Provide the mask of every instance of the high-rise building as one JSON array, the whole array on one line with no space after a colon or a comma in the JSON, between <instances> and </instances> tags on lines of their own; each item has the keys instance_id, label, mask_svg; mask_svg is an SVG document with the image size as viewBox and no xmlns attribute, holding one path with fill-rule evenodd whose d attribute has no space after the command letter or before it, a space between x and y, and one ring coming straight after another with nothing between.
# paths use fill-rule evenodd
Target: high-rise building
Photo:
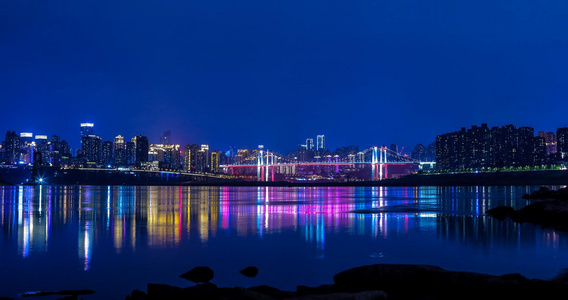
<instances>
[{"instance_id":1,"label":"high-rise building","mask_svg":"<svg viewBox=\"0 0 568 300\"><path fill-rule=\"evenodd\" d=\"M535 159L533 159L533 151L535 150L534 129L531 127L519 127L517 131L517 146L518 156L517 160L519 166L528 166L533 165ZM539 158L541 154L540 140L538 141L539 146L536 148L539 152Z\"/></svg>"},{"instance_id":2,"label":"high-rise building","mask_svg":"<svg viewBox=\"0 0 568 300\"><path fill-rule=\"evenodd\" d=\"M483 123L481 127L475 126L467 130L463 128L459 131L445 134L437 136L436 143L436 158L437 168L449 170L454 169L491 167L513 167L530 166L536 163L540 165L541 159L541 152L535 158L535 149L541 151L540 142L534 139L534 129L530 127L523 127L517 128L513 125L507 125L500 127L494 127L490 129Z\"/></svg>"},{"instance_id":3,"label":"high-rise building","mask_svg":"<svg viewBox=\"0 0 568 300\"><path fill-rule=\"evenodd\" d=\"M43 157L42 156L42 161L49 164L54 166L58 166L69 163L70 153L70 149L68 144L65 140L61 140L60 136L52 135L47 143L46 147L41 146L40 148L46 149L48 153L42 153Z\"/></svg>"},{"instance_id":4,"label":"high-rise building","mask_svg":"<svg viewBox=\"0 0 568 300\"><path fill-rule=\"evenodd\" d=\"M188 144L184 147L183 156L183 171L190 172L191 170L191 146L192 145Z\"/></svg>"},{"instance_id":5,"label":"high-rise building","mask_svg":"<svg viewBox=\"0 0 568 300\"><path fill-rule=\"evenodd\" d=\"M210 171L214 173L218 173L219 171L219 166L221 163L221 157L223 154L223 152L219 151L212 151L211 154L210 167Z\"/></svg>"},{"instance_id":6,"label":"high-rise building","mask_svg":"<svg viewBox=\"0 0 568 300\"><path fill-rule=\"evenodd\" d=\"M197 150L196 168L198 171L203 172L209 171L210 162L209 159L209 145L203 144L202 145L198 152Z\"/></svg>"},{"instance_id":7,"label":"high-rise building","mask_svg":"<svg viewBox=\"0 0 568 300\"><path fill-rule=\"evenodd\" d=\"M5 162L8 164L15 164L19 162L20 158L20 138L15 131L7 131L3 149L5 156Z\"/></svg>"},{"instance_id":8,"label":"high-rise building","mask_svg":"<svg viewBox=\"0 0 568 300\"><path fill-rule=\"evenodd\" d=\"M562 127L564 128L559 128L558 127L556 136L557 138L557 144L558 158L561 160L568 160L568 127Z\"/></svg>"},{"instance_id":9,"label":"high-rise building","mask_svg":"<svg viewBox=\"0 0 568 300\"><path fill-rule=\"evenodd\" d=\"M150 144L149 149L149 161L156 162L158 167L162 169L170 169L179 170L181 163L182 159L180 153L180 145L174 144L165 145L163 144Z\"/></svg>"},{"instance_id":10,"label":"high-rise building","mask_svg":"<svg viewBox=\"0 0 568 300\"><path fill-rule=\"evenodd\" d=\"M325 150L325 136L323 135L317 135L317 141L316 150L321 151Z\"/></svg>"},{"instance_id":11,"label":"high-rise building","mask_svg":"<svg viewBox=\"0 0 568 300\"><path fill-rule=\"evenodd\" d=\"M545 142L547 155L549 156L553 155L557 153L557 138L555 133L553 132L549 132L539 131L537 136L544 138Z\"/></svg>"},{"instance_id":12,"label":"high-rise building","mask_svg":"<svg viewBox=\"0 0 568 300\"><path fill-rule=\"evenodd\" d=\"M45 165L51 163L50 158L51 145L49 141L48 140L48 136L46 135L35 135L35 152L38 152L41 156L41 163Z\"/></svg>"},{"instance_id":13,"label":"high-rise building","mask_svg":"<svg viewBox=\"0 0 568 300\"><path fill-rule=\"evenodd\" d=\"M541 166L545 165L546 161L547 151L546 146L545 137L537 136L538 137L533 137L533 149L531 155L532 161L532 165L537 166Z\"/></svg>"},{"instance_id":14,"label":"high-rise building","mask_svg":"<svg viewBox=\"0 0 568 300\"><path fill-rule=\"evenodd\" d=\"M94 166L102 162L102 140L100 137L93 135L89 135L82 138L82 147L83 161L86 165L90 166Z\"/></svg>"},{"instance_id":15,"label":"high-rise building","mask_svg":"<svg viewBox=\"0 0 568 300\"><path fill-rule=\"evenodd\" d=\"M200 146L196 144L187 144L185 147L183 156L184 158L184 164L183 169L188 172L193 171L197 171L197 167L198 153L200 149Z\"/></svg>"},{"instance_id":16,"label":"high-rise building","mask_svg":"<svg viewBox=\"0 0 568 300\"><path fill-rule=\"evenodd\" d=\"M20 146L22 150L20 160L25 162L29 164L33 163L33 153L35 149L35 144L33 140L33 133L27 133L24 132L20 133Z\"/></svg>"},{"instance_id":17,"label":"high-rise building","mask_svg":"<svg viewBox=\"0 0 568 300\"><path fill-rule=\"evenodd\" d=\"M135 162L137 167L140 167L143 163L148 162L148 158L149 146L148 138L145 136L140 135L133 138L135 146Z\"/></svg>"},{"instance_id":18,"label":"high-rise building","mask_svg":"<svg viewBox=\"0 0 568 300\"><path fill-rule=\"evenodd\" d=\"M313 150L314 146L314 142L313 138L307 138L306 141L306 148L308 151Z\"/></svg>"},{"instance_id":19,"label":"high-rise building","mask_svg":"<svg viewBox=\"0 0 568 300\"><path fill-rule=\"evenodd\" d=\"M125 140L123 136L119 135L115 137L114 142L113 150L114 154L114 164L118 166L123 166L127 165L126 158L126 149Z\"/></svg>"},{"instance_id":20,"label":"high-rise building","mask_svg":"<svg viewBox=\"0 0 568 300\"><path fill-rule=\"evenodd\" d=\"M135 165L136 161L135 159L136 155L136 151L135 144L134 142L126 142L125 145L125 165L130 166Z\"/></svg>"},{"instance_id":21,"label":"high-rise building","mask_svg":"<svg viewBox=\"0 0 568 300\"><path fill-rule=\"evenodd\" d=\"M81 141L82 143L82 138L90 135L94 135L94 123L82 123L80 124L81 132Z\"/></svg>"},{"instance_id":22,"label":"high-rise building","mask_svg":"<svg viewBox=\"0 0 568 300\"><path fill-rule=\"evenodd\" d=\"M103 165L106 166L111 166L113 163L113 142L109 141L104 141L102 144L102 151L101 160Z\"/></svg>"}]
</instances>

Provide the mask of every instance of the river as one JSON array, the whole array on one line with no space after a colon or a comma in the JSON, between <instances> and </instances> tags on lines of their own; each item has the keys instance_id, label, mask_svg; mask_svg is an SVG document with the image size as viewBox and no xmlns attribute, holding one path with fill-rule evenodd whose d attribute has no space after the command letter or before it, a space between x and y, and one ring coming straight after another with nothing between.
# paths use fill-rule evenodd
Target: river
<instances>
[{"instance_id":1,"label":"river","mask_svg":"<svg viewBox=\"0 0 568 300\"><path fill-rule=\"evenodd\" d=\"M185 187L135 186L0 186L0 296L16 297L26 291L49 291L69 289L92 289L97 292L83 299L122 299L134 289L146 290L147 282L186 286L193 284L177 276L196 266L209 266L216 272L212 282L220 286L252 286L265 284L292 291L298 285L314 286L333 282L333 274L360 265L382 263L431 264L450 270L479 272L493 274L519 273L530 278L549 279L568 266L568 234L530 224L516 224L508 220L501 222L484 215L485 210L501 205L507 205L519 208L530 203L521 196L539 188L535 186L493 187ZM243 277L238 271L248 266L257 266L261 271L256 278Z\"/></svg>"}]
</instances>

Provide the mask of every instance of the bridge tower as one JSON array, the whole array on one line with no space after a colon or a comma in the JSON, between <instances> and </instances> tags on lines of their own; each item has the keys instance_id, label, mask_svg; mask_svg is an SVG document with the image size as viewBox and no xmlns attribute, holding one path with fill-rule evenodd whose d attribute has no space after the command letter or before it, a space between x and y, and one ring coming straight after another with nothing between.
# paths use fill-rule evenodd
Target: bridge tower
<instances>
[{"instance_id":1,"label":"bridge tower","mask_svg":"<svg viewBox=\"0 0 568 300\"><path fill-rule=\"evenodd\" d=\"M380 149L376 146L374 146L372 152L371 166L372 172L372 180L381 180L386 178L387 174L386 169L387 157L386 148L382 147ZM384 174L382 173L384 168Z\"/></svg>"},{"instance_id":2,"label":"bridge tower","mask_svg":"<svg viewBox=\"0 0 568 300\"><path fill-rule=\"evenodd\" d=\"M259 147L257 159L257 180L259 181L263 181L264 174L264 163L263 146L261 145L259 145Z\"/></svg>"},{"instance_id":3,"label":"bridge tower","mask_svg":"<svg viewBox=\"0 0 568 300\"><path fill-rule=\"evenodd\" d=\"M275 171L274 162L274 153L270 153L269 151L263 151L263 145L259 145L259 148L257 158L257 181L274 181L274 175Z\"/></svg>"}]
</instances>

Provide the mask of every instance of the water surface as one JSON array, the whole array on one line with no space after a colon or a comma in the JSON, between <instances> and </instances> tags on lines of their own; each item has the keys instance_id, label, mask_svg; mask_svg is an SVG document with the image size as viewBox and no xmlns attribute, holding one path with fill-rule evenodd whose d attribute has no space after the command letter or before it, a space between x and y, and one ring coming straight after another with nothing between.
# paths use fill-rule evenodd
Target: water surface
<instances>
[{"instance_id":1,"label":"water surface","mask_svg":"<svg viewBox=\"0 0 568 300\"><path fill-rule=\"evenodd\" d=\"M187 286L192 284L177 276L196 266L209 266L216 272L213 282L220 286L251 286L265 284L290 290L301 284L313 286L332 282L334 273L363 264L386 263L432 264L451 270L470 271L494 274L520 273L530 278L550 279L568 265L568 239L566 234L530 224L515 224L509 221L499 222L483 214L488 209L502 204L519 208L529 203L521 196L539 187L223 187L177 187L55 186L29 187L0 187L0 296L16 297L19 293L36 290L93 289L98 292L84 299L122 299L134 289L145 290L147 282ZM239 270L252 264L261 270L257 278L247 278L239 274Z\"/></svg>"}]
</instances>

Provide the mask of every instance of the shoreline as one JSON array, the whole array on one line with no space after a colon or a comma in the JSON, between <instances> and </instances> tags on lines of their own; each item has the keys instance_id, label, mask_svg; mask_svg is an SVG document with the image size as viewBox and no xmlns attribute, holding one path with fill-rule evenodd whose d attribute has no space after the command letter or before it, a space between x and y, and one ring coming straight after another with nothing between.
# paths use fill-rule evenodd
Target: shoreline
<instances>
[{"instance_id":1,"label":"shoreline","mask_svg":"<svg viewBox=\"0 0 568 300\"><path fill-rule=\"evenodd\" d=\"M250 181L234 179L197 180L171 179L162 179L158 177L138 178L130 176L126 177L119 173L98 173L106 170L98 171L73 171L76 176L64 177L65 178L47 176L47 185L62 186L84 185L105 186L223 186L278 187L366 187L389 186L411 187L426 186L487 186L564 185L568 185L568 170L515 171L507 172L456 173L452 174L412 174L396 179L385 179L381 181L259 181ZM0 185L9 186L14 184L0 178Z\"/></svg>"},{"instance_id":2,"label":"shoreline","mask_svg":"<svg viewBox=\"0 0 568 300\"><path fill-rule=\"evenodd\" d=\"M197 284L189 287L181 287L152 283L148 284L146 291L134 290L124 298L128 300L157 299L303 299L450 299L550 299L568 293L568 274L562 273L549 280L529 279L518 273L499 275L459 271L451 271L432 265L408 264L375 264L356 267L339 272L333 276L333 283L312 287L300 285L293 291L286 291L265 285L249 287L220 287L210 282L214 276L214 271L207 267L197 267L179 276ZM249 267L257 270L254 274L248 275L241 271L246 277L255 277L259 270L254 267Z\"/></svg>"}]
</instances>

